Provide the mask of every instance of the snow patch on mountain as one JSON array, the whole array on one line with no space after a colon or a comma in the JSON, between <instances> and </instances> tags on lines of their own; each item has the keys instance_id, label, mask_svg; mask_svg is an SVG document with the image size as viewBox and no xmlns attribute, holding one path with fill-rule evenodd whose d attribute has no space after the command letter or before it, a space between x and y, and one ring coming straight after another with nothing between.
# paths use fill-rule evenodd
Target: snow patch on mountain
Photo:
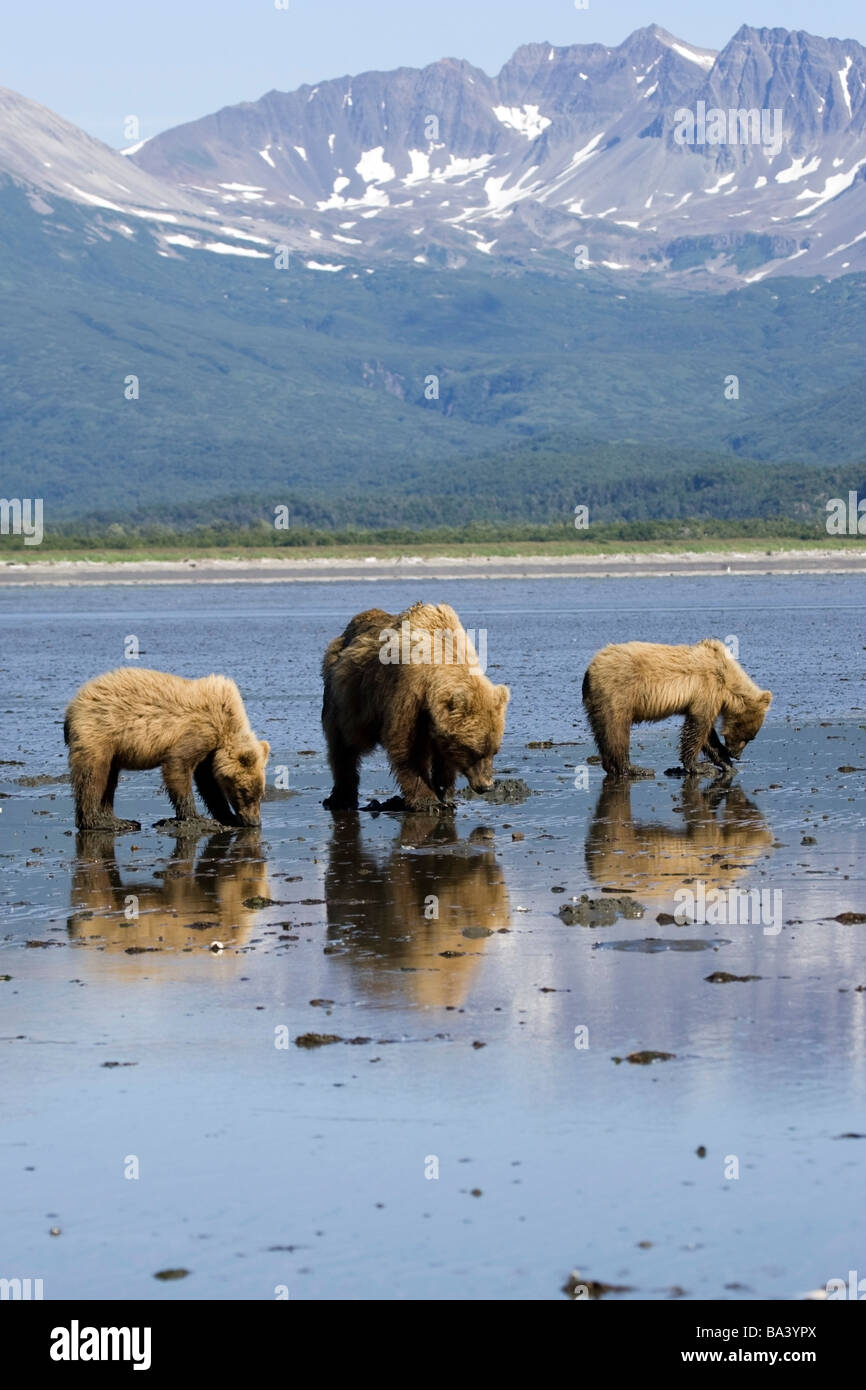
<instances>
[{"instance_id":1,"label":"snow patch on mountain","mask_svg":"<svg viewBox=\"0 0 866 1390\"><path fill-rule=\"evenodd\" d=\"M708 53L702 53L690 48L683 44L673 41L669 45L674 52L689 61L697 64L707 71L713 67L715 60L715 56Z\"/></svg>"},{"instance_id":2,"label":"snow patch on mountain","mask_svg":"<svg viewBox=\"0 0 866 1390\"><path fill-rule=\"evenodd\" d=\"M204 244L204 249L214 253L226 255L232 255L251 258L269 259L268 253L256 251L250 248L245 248L233 246L226 243L214 242L209 242Z\"/></svg>"},{"instance_id":3,"label":"snow patch on mountain","mask_svg":"<svg viewBox=\"0 0 866 1390\"><path fill-rule=\"evenodd\" d=\"M396 171L384 158L384 146L379 146L363 152L360 159L355 168L365 183L385 183L396 179Z\"/></svg>"},{"instance_id":4,"label":"snow patch on mountain","mask_svg":"<svg viewBox=\"0 0 866 1390\"><path fill-rule=\"evenodd\" d=\"M852 185L861 167L866 164L866 157L857 162L852 169L842 174L832 176L826 180L823 191L819 194L806 190L797 195L798 201L810 198L816 198L815 202L807 208L800 211L795 215L799 218L809 215L828 202L835 198Z\"/></svg>"},{"instance_id":5,"label":"snow patch on mountain","mask_svg":"<svg viewBox=\"0 0 866 1390\"><path fill-rule=\"evenodd\" d=\"M838 75L849 117L852 115L852 103L848 80L848 75L852 66L853 61L850 56L846 56L844 68L838 70Z\"/></svg>"},{"instance_id":6,"label":"snow patch on mountain","mask_svg":"<svg viewBox=\"0 0 866 1390\"><path fill-rule=\"evenodd\" d=\"M815 172L822 162L820 156L814 156L807 164L805 155L794 159L790 167L781 171L775 175L775 182L780 183L792 182Z\"/></svg>"},{"instance_id":7,"label":"snow patch on mountain","mask_svg":"<svg viewBox=\"0 0 866 1390\"><path fill-rule=\"evenodd\" d=\"M539 106L528 104L520 107L512 107L498 106L492 108L494 114L500 122L508 128L513 129L526 137L530 141L534 140L553 123L550 118L540 115Z\"/></svg>"}]
</instances>

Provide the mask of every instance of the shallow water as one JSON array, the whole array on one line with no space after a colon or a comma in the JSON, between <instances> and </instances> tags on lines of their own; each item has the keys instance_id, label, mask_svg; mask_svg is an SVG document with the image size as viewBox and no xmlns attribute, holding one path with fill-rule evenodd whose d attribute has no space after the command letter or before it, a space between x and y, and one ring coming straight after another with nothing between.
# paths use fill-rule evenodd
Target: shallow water
<instances>
[{"instance_id":1,"label":"shallow water","mask_svg":"<svg viewBox=\"0 0 866 1390\"><path fill-rule=\"evenodd\" d=\"M791 1298L864 1266L864 1140L838 1137L866 1133L866 923L833 921L840 912L862 913L866 736L863 584L855 577L440 582L425 598L453 603L467 627L486 630L490 676L513 687L498 777L524 780L532 794L510 805L463 800L454 818L327 815L320 803L329 786L319 722L321 651L353 612L375 604L395 612L420 597L414 585L382 583L0 590L3 678L0 867L0 1068L4 1213L0 1276L42 1278L49 1297L290 1298L557 1298L570 1271L634 1290L617 1298ZM220 669L238 678L253 722L291 786L264 807L262 832L227 832L189 845L150 828L166 811L156 773L122 777L116 805L146 828L113 841L74 834L65 771L62 708L81 680L122 663L128 636L139 638L142 664L193 676ZM662 774L677 759L675 723L637 730L632 749L658 776L629 790L604 790L580 705L581 675L592 652L609 640L694 641L705 635L739 638L741 663L776 699L732 786L691 788ZM707 890L764 890L766 913L737 921L657 922L701 882ZM644 910L603 925L565 925L558 910L582 895L630 899ZM362 791L383 797L394 791L380 755L365 764ZM675 1055L647 1066L613 1061L647 1049ZM305 1048L303 1034L335 1035L345 1041ZM152 1277L165 1268L191 1271L167 1284ZM761 979L708 982L714 972Z\"/></svg>"}]
</instances>

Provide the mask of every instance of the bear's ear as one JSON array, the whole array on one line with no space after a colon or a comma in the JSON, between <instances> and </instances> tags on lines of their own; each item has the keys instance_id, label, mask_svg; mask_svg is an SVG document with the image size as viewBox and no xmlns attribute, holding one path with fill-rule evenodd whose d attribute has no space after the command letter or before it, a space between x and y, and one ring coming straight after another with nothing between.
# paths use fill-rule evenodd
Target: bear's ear
<instances>
[{"instance_id":1,"label":"bear's ear","mask_svg":"<svg viewBox=\"0 0 866 1390\"><path fill-rule=\"evenodd\" d=\"M469 695L467 691L461 687L457 687L449 692L446 701L446 707L451 713L458 714L464 714L469 707Z\"/></svg>"},{"instance_id":2,"label":"bear's ear","mask_svg":"<svg viewBox=\"0 0 866 1390\"><path fill-rule=\"evenodd\" d=\"M773 697L772 693L768 690L765 690L761 692L759 703L765 710L770 707Z\"/></svg>"},{"instance_id":3,"label":"bear's ear","mask_svg":"<svg viewBox=\"0 0 866 1390\"><path fill-rule=\"evenodd\" d=\"M247 748L238 753L237 760L241 767L251 769L256 767L258 761L259 755L256 749L252 748Z\"/></svg>"},{"instance_id":4,"label":"bear's ear","mask_svg":"<svg viewBox=\"0 0 866 1390\"><path fill-rule=\"evenodd\" d=\"M270 745L268 741L264 740L260 740L260 746L265 763L267 762L270 752Z\"/></svg>"},{"instance_id":5,"label":"bear's ear","mask_svg":"<svg viewBox=\"0 0 866 1390\"><path fill-rule=\"evenodd\" d=\"M495 688L499 706L503 706L507 705L510 699L510 689L505 685L499 685Z\"/></svg>"}]
</instances>

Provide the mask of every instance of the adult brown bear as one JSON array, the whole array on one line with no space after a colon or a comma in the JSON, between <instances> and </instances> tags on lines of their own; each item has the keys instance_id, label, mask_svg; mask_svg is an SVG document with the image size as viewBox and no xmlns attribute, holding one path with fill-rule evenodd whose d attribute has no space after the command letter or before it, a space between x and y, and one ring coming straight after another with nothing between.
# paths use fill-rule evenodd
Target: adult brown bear
<instances>
[{"instance_id":1,"label":"adult brown bear","mask_svg":"<svg viewBox=\"0 0 866 1390\"><path fill-rule=\"evenodd\" d=\"M265 769L270 747L253 734L236 684L222 675L210 675L195 681L156 671L129 667L117 669L94 678L81 687L67 708L64 725L75 804L76 825L80 829L139 830L139 823L120 819L114 813L114 799L119 771L161 768L166 791L174 807L177 827L201 825L192 790L192 777L213 819L223 825L258 826L265 787Z\"/></svg>"},{"instance_id":2,"label":"adult brown bear","mask_svg":"<svg viewBox=\"0 0 866 1390\"><path fill-rule=\"evenodd\" d=\"M493 784L493 760L502 742L509 691L505 685L493 685L483 673L475 650L452 607L416 604L398 616L374 609L357 615L327 648L323 663L324 694L322 719L335 786L325 805L333 810L357 809L360 760L378 745L384 746L402 794L401 808L414 811L431 809L452 799L458 773L464 775L475 792L489 791Z\"/></svg>"},{"instance_id":3,"label":"adult brown bear","mask_svg":"<svg viewBox=\"0 0 866 1390\"><path fill-rule=\"evenodd\" d=\"M681 743L682 770L689 775L697 772L700 753L704 750L714 764L722 769L741 756L745 745L759 733L773 694L758 687L737 663L723 643L716 639L705 639L690 647L636 642L606 646L592 658L583 681L583 700L605 772L614 777L652 776L652 771L635 767L630 763L630 731L634 723L659 721L678 714L684 715ZM721 742L713 727L720 714L723 721Z\"/></svg>"}]
</instances>

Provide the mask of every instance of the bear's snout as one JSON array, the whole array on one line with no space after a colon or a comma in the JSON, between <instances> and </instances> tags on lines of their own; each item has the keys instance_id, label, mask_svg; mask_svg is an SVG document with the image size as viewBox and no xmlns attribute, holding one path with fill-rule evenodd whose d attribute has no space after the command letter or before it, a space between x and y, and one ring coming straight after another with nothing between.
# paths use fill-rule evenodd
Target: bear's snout
<instances>
[{"instance_id":1,"label":"bear's snout","mask_svg":"<svg viewBox=\"0 0 866 1390\"><path fill-rule=\"evenodd\" d=\"M239 827L246 828L260 828L261 824L261 814L258 808L247 809L239 810L236 816L236 822Z\"/></svg>"},{"instance_id":2,"label":"bear's snout","mask_svg":"<svg viewBox=\"0 0 866 1390\"><path fill-rule=\"evenodd\" d=\"M486 794L493 790L494 783L492 772L478 772L474 770L467 774L467 779L472 790L477 794Z\"/></svg>"},{"instance_id":3,"label":"bear's snout","mask_svg":"<svg viewBox=\"0 0 866 1390\"><path fill-rule=\"evenodd\" d=\"M477 794L485 794L491 791L494 785L493 762L492 755L474 761L465 766L464 774L471 789Z\"/></svg>"}]
</instances>

